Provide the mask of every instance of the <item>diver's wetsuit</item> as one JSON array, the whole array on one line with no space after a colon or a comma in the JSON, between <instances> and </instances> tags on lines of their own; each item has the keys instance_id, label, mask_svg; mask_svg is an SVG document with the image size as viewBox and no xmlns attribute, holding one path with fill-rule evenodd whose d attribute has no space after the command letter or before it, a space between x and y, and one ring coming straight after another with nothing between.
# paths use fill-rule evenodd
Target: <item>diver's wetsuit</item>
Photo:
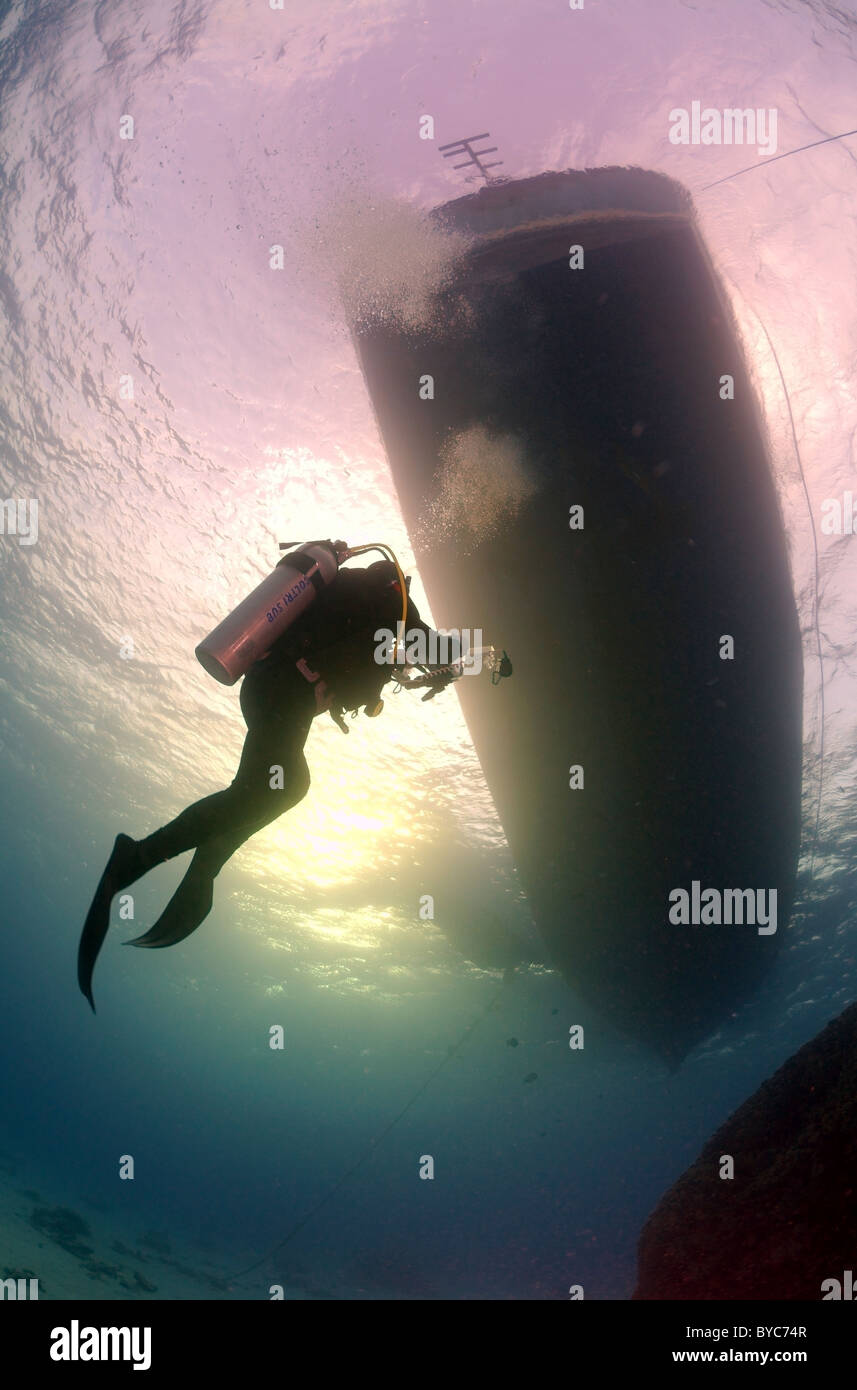
<instances>
[{"instance_id":1,"label":"diver's wetsuit","mask_svg":"<svg viewBox=\"0 0 857 1390\"><path fill-rule=\"evenodd\" d=\"M366 570L344 569L303 615L245 675L239 701L248 730L237 772L229 788L197 801L166 826L139 843L144 854L156 864L197 846L191 869L212 878L245 840L298 803L309 790L310 776L303 749L313 718L333 701L335 708L352 710L376 704L383 684L391 678L391 668L375 662L376 630L385 628L395 633L401 616L401 597L393 565L382 561ZM421 621L414 602L408 599L407 632L419 628L428 636L431 630ZM296 668L298 659L320 677L317 686L327 689L327 702L317 697L316 686ZM282 778L273 776L282 767Z\"/></svg>"},{"instance_id":2,"label":"diver's wetsuit","mask_svg":"<svg viewBox=\"0 0 857 1390\"><path fill-rule=\"evenodd\" d=\"M138 843L119 835L85 929L79 959L79 979L91 1003L91 970L106 929L103 902L157 865L194 847L196 851L185 877L158 922L131 945L163 947L184 939L205 919L212 905L214 879L228 859L248 838L298 803L309 790L310 776L303 749L314 716L329 707L340 720L342 710L374 712L383 684L392 677L391 666L375 661L379 628L396 634L403 604L394 565L382 560L362 570L342 570L299 619L245 675L239 701L248 730L236 776L229 787L197 801L168 824ZM421 629L428 639L433 636L409 598L406 631ZM461 655L456 641L448 659Z\"/></svg>"},{"instance_id":3,"label":"diver's wetsuit","mask_svg":"<svg viewBox=\"0 0 857 1390\"><path fill-rule=\"evenodd\" d=\"M247 729L238 769L230 787L198 800L167 825L138 843L150 867L197 847L189 872L213 879L233 853L248 838L304 798L310 786L310 772L302 750L317 710L313 688L293 665L279 670L276 681L257 674L262 663L257 663L244 678L240 694L240 705Z\"/></svg>"}]
</instances>

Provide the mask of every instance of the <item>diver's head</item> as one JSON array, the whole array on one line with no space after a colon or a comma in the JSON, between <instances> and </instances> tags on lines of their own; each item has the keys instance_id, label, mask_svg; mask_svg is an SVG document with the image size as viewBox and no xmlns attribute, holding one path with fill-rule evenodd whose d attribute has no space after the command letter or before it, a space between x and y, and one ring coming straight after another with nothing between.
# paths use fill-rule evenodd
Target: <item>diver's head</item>
<instances>
[{"instance_id":1,"label":"diver's head","mask_svg":"<svg viewBox=\"0 0 857 1390\"><path fill-rule=\"evenodd\" d=\"M367 575L379 581L388 581L392 578L396 578L396 569L392 562L386 559L382 559L369 564L366 571Z\"/></svg>"},{"instance_id":2,"label":"diver's head","mask_svg":"<svg viewBox=\"0 0 857 1390\"><path fill-rule=\"evenodd\" d=\"M389 585L399 590L398 575L395 565L390 560L380 560L372 563L367 567L366 574L383 587ZM406 591L410 590L410 576L405 576Z\"/></svg>"}]
</instances>

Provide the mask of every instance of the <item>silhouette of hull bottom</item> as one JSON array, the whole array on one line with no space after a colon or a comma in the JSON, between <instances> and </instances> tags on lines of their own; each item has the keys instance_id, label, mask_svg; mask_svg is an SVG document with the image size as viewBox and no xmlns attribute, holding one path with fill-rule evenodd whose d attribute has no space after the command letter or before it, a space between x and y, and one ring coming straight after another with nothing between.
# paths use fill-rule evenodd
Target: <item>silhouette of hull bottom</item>
<instances>
[{"instance_id":1,"label":"silhouette of hull bottom","mask_svg":"<svg viewBox=\"0 0 857 1390\"><path fill-rule=\"evenodd\" d=\"M674 1065L750 996L772 964L792 903L800 830L802 653L782 523L753 394L730 313L694 224L687 195L670 180L638 170L598 170L492 185L436 211L438 223L475 235L425 329L403 333L386 326L354 330L357 347L434 617L440 625L475 628L511 654L516 674L494 689L485 676L464 678L456 688L541 935L555 964L599 1012ZM669 921L670 893L695 882L706 889L776 892L777 930L763 935L753 923L680 925ZM572 245L584 247L584 269L568 267ZM570 767L583 769L583 789L570 789ZM571 528L572 507L582 507L583 529ZM734 399L721 398L725 376L734 380ZM420 398L429 376L434 397Z\"/></svg>"}]
</instances>

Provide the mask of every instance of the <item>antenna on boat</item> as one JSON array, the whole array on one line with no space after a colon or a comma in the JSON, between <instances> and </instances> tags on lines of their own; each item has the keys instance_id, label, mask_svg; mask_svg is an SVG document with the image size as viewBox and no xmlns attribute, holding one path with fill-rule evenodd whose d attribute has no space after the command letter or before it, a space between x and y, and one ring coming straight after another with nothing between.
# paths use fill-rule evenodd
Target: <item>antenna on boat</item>
<instances>
[{"instance_id":1,"label":"antenna on boat","mask_svg":"<svg viewBox=\"0 0 857 1390\"><path fill-rule=\"evenodd\" d=\"M474 148L476 143L490 137L490 133L486 132L482 134L449 143L437 148L443 157L448 159L459 154L467 154L468 158L459 164L452 166L456 170L474 165L487 184L496 180L500 176L490 176L486 171L504 163L504 161L483 162L483 156L497 151L498 147L491 147L479 151ZM472 174L464 181L473 182L477 176Z\"/></svg>"}]
</instances>

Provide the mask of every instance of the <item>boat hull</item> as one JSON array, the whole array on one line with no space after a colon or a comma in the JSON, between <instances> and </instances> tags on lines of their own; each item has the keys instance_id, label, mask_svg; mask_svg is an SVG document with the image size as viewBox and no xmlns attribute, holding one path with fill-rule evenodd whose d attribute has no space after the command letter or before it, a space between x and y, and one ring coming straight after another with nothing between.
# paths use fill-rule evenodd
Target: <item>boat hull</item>
<instances>
[{"instance_id":1,"label":"boat hull","mask_svg":"<svg viewBox=\"0 0 857 1390\"><path fill-rule=\"evenodd\" d=\"M497 184L436 210L437 225L469 232L473 239L425 328L356 327L354 337L427 593L438 624L482 629L485 639L509 650L516 674L495 688L483 675L458 682L462 707L550 959L601 1014L675 1065L755 990L774 960L792 903L800 832L802 652L784 531L757 407L734 324L682 189L670 180L638 170L596 170ZM670 920L671 892L708 889L776 892L777 931L751 924L678 924ZM572 247L583 247L584 267L571 269Z\"/></svg>"}]
</instances>

